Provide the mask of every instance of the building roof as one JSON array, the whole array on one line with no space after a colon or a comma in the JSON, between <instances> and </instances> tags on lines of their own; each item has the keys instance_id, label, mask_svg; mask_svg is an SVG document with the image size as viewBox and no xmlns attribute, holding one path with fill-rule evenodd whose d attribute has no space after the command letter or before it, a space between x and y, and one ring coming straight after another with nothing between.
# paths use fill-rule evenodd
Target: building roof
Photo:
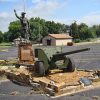
<instances>
[{"instance_id":1,"label":"building roof","mask_svg":"<svg viewBox=\"0 0 100 100\"><path fill-rule=\"evenodd\" d=\"M70 34L65 33L67 34L62 33L64 34L49 34L49 36L50 36L57 39L63 39L70 38L74 38L68 35Z\"/></svg>"}]
</instances>

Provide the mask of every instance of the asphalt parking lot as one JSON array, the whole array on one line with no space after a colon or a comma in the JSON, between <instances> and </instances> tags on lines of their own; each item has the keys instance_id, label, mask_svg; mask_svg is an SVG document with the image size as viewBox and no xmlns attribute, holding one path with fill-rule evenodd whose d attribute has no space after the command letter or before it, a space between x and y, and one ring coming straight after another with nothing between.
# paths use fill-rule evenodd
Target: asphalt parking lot
<instances>
[{"instance_id":1,"label":"asphalt parking lot","mask_svg":"<svg viewBox=\"0 0 100 100\"><path fill-rule=\"evenodd\" d=\"M81 52L76 54L68 55L73 58L74 61L77 68L91 70L99 70L100 68L100 44L89 44L87 45L75 46L69 47L71 48L67 47L63 49L66 51L75 50L83 48L90 48L90 51Z\"/></svg>"},{"instance_id":2,"label":"asphalt parking lot","mask_svg":"<svg viewBox=\"0 0 100 100\"><path fill-rule=\"evenodd\" d=\"M42 95L38 94L28 94L30 93L30 89L32 88L28 87L21 86L11 83L13 82L3 82L5 83L1 83L0 86L0 100L100 100L100 88L97 88L83 92L77 93L72 95L59 97L55 98L49 97L45 94ZM14 95L12 95L12 92L15 92L16 91L20 94Z\"/></svg>"}]
</instances>

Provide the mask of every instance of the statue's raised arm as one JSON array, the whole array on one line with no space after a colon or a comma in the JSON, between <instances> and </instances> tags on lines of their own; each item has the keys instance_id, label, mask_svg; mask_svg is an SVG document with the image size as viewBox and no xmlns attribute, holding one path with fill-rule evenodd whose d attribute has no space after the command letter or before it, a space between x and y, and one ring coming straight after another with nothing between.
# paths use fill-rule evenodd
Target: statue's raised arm
<instances>
[{"instance_id":1,"label":"statue's raised arm","mask_svg":"<svg viewBox=\"0 0 100 100\"><path fill-rule=\"evenodd\" d=\"M15 15L18 19L22 19L17 15L15 8L14 10Z\"/></svg>"}]
</instances>

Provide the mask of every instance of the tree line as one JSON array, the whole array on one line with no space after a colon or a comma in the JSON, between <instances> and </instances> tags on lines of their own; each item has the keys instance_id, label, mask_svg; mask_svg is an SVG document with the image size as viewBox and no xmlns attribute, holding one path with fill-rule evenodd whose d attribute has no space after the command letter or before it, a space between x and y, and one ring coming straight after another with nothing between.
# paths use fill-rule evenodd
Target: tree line
<instances>
[{"instance_id":1,"label":"tree line","mask_svg":"<svg viewBox=\"0 0 100 100\"><path fill-rule=\"evenodd\" d=\"M40 41L41 38L49 34L56 33L54 34L58 33L56 34L61 33L68 33L73 37L75 42L79 42L81 40L88 40L92 38L100 37L100 25L94 25L91 27L90 27L84 23L82 23L78 25L76 21L74 22L70 25L63 24L59 23L55 23L54 21L47 21L43 19L39 18L33 18L29 19L30 26L30 30L31 34L30 39L32 41ZM19 36L24 37L24 35L21 31L21 26L20 21L16 20L18 21L14 21L9 24L8 31L3 33L0 30L0 43L3 42L11 42L15 39L19 37Z\"/></svg>"}]
</instances>

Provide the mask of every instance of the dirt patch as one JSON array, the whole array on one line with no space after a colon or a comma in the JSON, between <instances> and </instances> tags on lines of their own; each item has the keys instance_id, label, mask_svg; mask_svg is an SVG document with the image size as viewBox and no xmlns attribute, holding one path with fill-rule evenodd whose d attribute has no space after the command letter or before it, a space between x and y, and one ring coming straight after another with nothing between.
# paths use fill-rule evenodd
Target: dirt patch
<instances>
[{"instance_id":1,"label":"dirt patch","mask_svg":"<svg viewBox=\"0 0 100 100\"><path fill-rule=\"evenodd\" d=\"M65 85L73 85L71 84L75 85L73 84L78 84L79 79L83 77L91 77L92 76L92 72L81 71L77 71L77 69L75 72L71 72L61 73L63 72L51 74L45 77L34 77L33 80L34 82L34 80L38 82L39 80L43 80L47 83L51 83L49 82L52 81L55 83L60 84L64 82L65 83L67 84Z\"/></svg>"},{"instance_id":2,"label":"dirt patch","mask_svg":"<svg viewBox=\"0 0 100 100\"><path fill-rule=\"evenodd\" d=\"M78 71L74 71L76 72L68 73L60 73L47 76L52 80L56 81L57 83L66 82L66 84L69 84L78 82L81 77L86 77L91 76L91 73L90 72Z\"/></svg>"}]
</instances>

